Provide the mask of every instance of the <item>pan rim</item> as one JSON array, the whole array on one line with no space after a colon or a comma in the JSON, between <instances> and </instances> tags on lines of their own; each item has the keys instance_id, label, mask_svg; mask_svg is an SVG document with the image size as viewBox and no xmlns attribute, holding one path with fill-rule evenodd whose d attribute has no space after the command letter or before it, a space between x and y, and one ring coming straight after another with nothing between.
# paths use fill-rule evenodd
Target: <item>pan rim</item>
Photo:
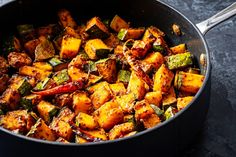
<instances>
[{"instance_id":1,"label":"pan rim","mask_svg":"<svg viewBox=\"0 0 236 157\"><path fill-rule=\"evenodd\" d=\"M205 77L202 86L196 94L190 104L176 114L174 117L167 120L163 122L152 128L141 131L134 135L113 140L104 141L100 142L90 142L82 144L74 143L64 143L53 141L48 141L34 138L28 137L27 136L15 133L2 127L0 127L0 131L1 131L12 136L26 140L30 142L34 142L42 144L53 145L69 147L73 146L74 147L81 147L94 146L103 145L120 142L123 142L127 140L137 138L146 134L153 131L157 130L162 127L162 126L167 125L177 118L184 112L190 108L190 107L200 95L202 93L206 86L210 78L211 72L211 66L209 49L206 41L203 35L194 23L189 19L182 13L177 9L166 3L161 1L155 0L154 3L158 3L170 10L171 10L178 14L185 20L193 27L194 31L196 31L200 38L200 39L204 46L207 62ZM6 4L4 5L8 5L17 1L13 1Z\"/></svg>"}]
</instances>

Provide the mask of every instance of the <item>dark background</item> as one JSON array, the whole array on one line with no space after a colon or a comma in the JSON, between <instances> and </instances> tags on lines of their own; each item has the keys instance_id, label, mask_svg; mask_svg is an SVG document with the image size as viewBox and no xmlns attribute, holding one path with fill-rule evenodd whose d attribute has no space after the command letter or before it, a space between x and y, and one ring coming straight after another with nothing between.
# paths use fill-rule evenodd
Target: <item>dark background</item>
<instances>
[{"instance_id":1,"label":"dark background","mask_svg":"<svg viewBox=\"0 0 236 157\"><path fill-rule=\"evenodd\" d=\"M211 57L212 69L212 75L211 80L212 84L211 95L211 101L207 119L204 127L200 135L196 139L183 156L186 157L236 157L236 15L228 20L220 24L208 32L205 37L209 47ZM196 24L214 15L234 2L236 2L236 0L160 0L174 7L189 18L192 22Z\"/></svg>"},{"instance_id":2,"label":"dark background","mask_svg":"<svg viewBox=\"0 0 236 157\"><path fill-rule=\"evenodd\" d=\"M185 157L236 157L236 16L235 16L217 26L210 31L205 35L209 48L211 57L212 69L212 74L211 81L212 79L211 100L210 107L207 119L205 123L204 127L200 133L182 156ZM160 0L174 7L189 18L194 23L198 23L212 16L236 1L236 0ZM9 0L0 0L0 6L3 2Z\"/></svg>"}]
</instances>

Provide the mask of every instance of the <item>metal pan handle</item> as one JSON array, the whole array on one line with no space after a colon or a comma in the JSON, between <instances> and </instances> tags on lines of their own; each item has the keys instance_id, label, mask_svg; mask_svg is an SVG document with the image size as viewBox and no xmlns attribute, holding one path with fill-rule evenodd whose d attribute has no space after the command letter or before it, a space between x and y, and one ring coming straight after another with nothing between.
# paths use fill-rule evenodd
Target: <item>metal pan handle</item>
<instances>
[{"instance_id":1,"label":"metal pan handle","mask_svg":"<svg viewBox=\"0 0 236 157\"><path fill-rule=\"evenodd\" d=\"M202 34L204 35L212 28L218 24L222 22L236 14L236 2L234 2L234 3L226 8L215 15L206 20L201 22L197 24L196 25Z\"/></svg>"}]
</instances>

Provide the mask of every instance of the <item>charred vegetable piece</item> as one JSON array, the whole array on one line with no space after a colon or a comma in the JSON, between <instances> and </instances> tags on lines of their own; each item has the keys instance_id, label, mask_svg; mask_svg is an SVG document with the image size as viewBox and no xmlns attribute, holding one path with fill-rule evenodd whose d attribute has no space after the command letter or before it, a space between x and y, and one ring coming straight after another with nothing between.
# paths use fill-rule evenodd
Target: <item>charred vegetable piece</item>
<instances>
[{"instance_id":1,"label":"charred vegetable piece","mask_svg":"<svg viewBox=\"0 0 236 157\"><path fill-rule=\"evenodd\" d=\"M153 43L153 50L156 52L164 53L164 49L165 50L163 46L162 47L162 43L159 39L157 40Z\"/></svg>"},{"instance_id":2,"label":"charred vegetable piece","mask_svg":"<svg viewBox=\"0 0 236 157\"><path fill-rule=\"evenodd\" d=\"M187 92L195 94L200 89L202 85L204 80L204 76L203 75L188 73L181 71L175 75L175 80L174 84L175 88L181 91Z\"/></svg>"},{"instance_id":3,"label":"charred vegetable piece","mask_svg":"<svg viewBox=\"0 0 236 157\"><path fill-rule=\"evenodd\" d=\"M7 88L2 95L0 101L0 103L5 105L6 106L11 110L15 110L19 108L20 96L20 94L18 90L16 89L11 88Z\"/></svg>"},{"instance_id":4,"label":"charred vegetable piece","mask_svg":"<svg viewBox=\"0 0 236 157\"><path fill-rule=\"evenodd\" d=\"M92 73L96 73L97 71L96 62L92 61L87 61L87 62L84 66L84 68L83 68L85 72Z\"/></svg>"},{"instance_id":5,"label":"charred vegetable piece","mask_svg":"<svg viewBox=\"0 0 236 157\"><path fill-rule=\"evenodd\" d=\"M19 92L22 96L28 95L30 92L32 88L31 84L24 78L25 79L23 79L19 82L18 83L18 88L17 88Z\"/></svg>"},{"instance_id":6,"label":"charred vegetable piece","mask_svg":"<svg viewBox=\"0 0 236 157\"><path fill-rule=\"evenodd\" d=\"M120 41L115 34L112 33L108 38L104 40L104 42L108 47L112 48L116 48L120 43Z\"/></svg>"},{"instance_id":7,"label":"charred vegetable piece","mask_svg":"<svg viewBox=\"0 0 236 157\"><path fill-rule=\"evenodd\" d=\"M164 113L165 120L167 120L173 117L175 117L173 116L177 113L177 109L174 109L176 108L169 106L171 107L168 107L166 111Z\"/></svg>"},{"instance_id":8,"label":"charred vegetable piece","mask_svg":"<svg viewBox=\"0 0 236 157\"><path fill-rule=\"evenodd\" d=\"M175 103L176 103L177 100L176 97L175 91L173 87L171 87L168 92L168 93L163 96L162 105L162 106L164 110L167 109L167 108Z\"/></svg>"},{"instance_id":9,"label":"charred vegetable piece","mask_svg":"<svg viewBox=\"0 0 236 157\"><path fill-rule=\"evenodd\" d=\"M133 93L130 93L128 94L116 97L115 101L120 105L124 113L131 113L133 112L133 108L135 103L136 97Z\"/></svg>"},{"instance_id":10,"label":"charred vegetable piece","mask_svg":"<svg viewBox=\"0 0 236 157\"><path fill-rule=\"evenodd\" d=\"M95 60L99 58L103 58L107 56L110 53L112 49L108 47L104 43L101 39L90 39L92 40L87 41L85 45L85 51L89 57L90 59Z\"/></svg>"},{"instance_id":11,"label":"charred vegetable piece","mask_svg":"<svg viewBox=\"0 0 236 157\"><path fill-rule=\"evenodd\" d=\"M88 33L90 38L99 38L103 39L108 37L109 36L109 32L107 27L104 25L105 24L101 22L100 18L96 17L93 17L93 18L89 20L86 26L85 32L86 31Z\"/></svg>"},{"instance_id":12,"label":"charred vegetable piece","mask_svg":"<svg viewBox=\"0 0 236 157\"><path fill-rule=\"evenodd\" d=\"M48 125L52 120L52 119L58 112L58 108L50 103L42 100L37 106L37 109L40 115L40 118L41 116Z\"/></svg>"},{"instance_id":13,"label":"charred vegetable piece","mask_svg":"<svg viewBox=\"0 0 236 157\"><path fill-rule=\"evenodd\" d=\"M75 112L75 114L78 114L79 112L90 113L91 113L91 112L93 108L91 99L89 98L87 93L83 92L78 92L74 94L73 95L73 108Z\"/></svg>"},{"instance_id":14,"label":"charred vegetable piece","mask_svg":"<svg viewBox=\"0 0 236 157\"><path fill-rule=\"evenodd\" d=\"M164 93L168 92L170 87L171 87L172 79L173 81L174 76L173 72L171 72L163 63L162 65L155 74L154 77L154 82L153 91L160 91Z\"/></svg>"},{"instance_id":15,"label":"charred vegetable piece","mask_svg":"<svg viewBox=\"0 0 236 157\"><path fill-rule=\"evenodd\" d=\"M154 113L152 114L148 117L147 117L142 120L144 127L145 129L146 127L146 129L154 127L160 123L161 123L161 121L157 114Z\"/></svg>"},{"instance_id":16,"label":"charred vegetable piece","mask_svg":"<svg viewBox=\"0 0 236 157\"><path fill-rule=\"evenodd\" d=\"M62 70L58 72L54 75L52 79L54 80L57 85L60 85L68 81L70 78L69 78L67 69L63 69L65 70Z\"/></svg>"},{"instance_id":17,"label":"charred vegetable piece","mask_svg":"<svg viewBox=\"0 0 236 157\"><path fill-rule=\"evenodd\" d=\"M149 88L144 81L135 74L135 72L132 72L131 75L129 83L127 88L127 92L129 93L133 93L138 100L142 100L144 97Z\"/></svg>"},{"instance_id":18,"label":"charred vegetable piece","mask_svg":"<svg viewBox=\"0 0 236 157\"><path fill-rule=\"evenodd\" d=\"M68 67L69 62L68 64L68 62L64 62L57 58L58 57L54 57L52 58L48 61L51 65L52 66L54 71L60 71L64 69L67 69Z\"/></svg>"},{"instance_id":19,"label":"charred vegetable piece","mask_svg":"<svg viewBox=\"0 0 236 157\"><path fill-rule=\"evenodd\" d=\"M34 77L39 80L42 80L50 75L52 73L49 71L45 71L35 67L29 66L24 66L19 69L19 74L23 75L30 76Z\"/></svg>"},{"instance_id":20,"label":"charred vegetable piece","mask_svg":"<svg viewBox=\"0 0 236 157\"><path fill-rule=\"evenodd\" d=\"M55 100L54 104L58 105L57 106L61 108L65 106L71 106L72 104L72 98L71 94L66 93L67 94L56 95L55 98L54 102Z\"/></svg>"},{"instance_id":21,"label":"charred vegetable piece","mask_svg":"<svg viewBox=\"0 0 236 157\"><path fill-rule=\"evenodd\" d=\"M197 68L193 68L191 67L187 69L188 74L189 73L196 74L200 74L201 70Z\"/></svg>"},{"instance_id":22,"label":"charred vegetable piece","mask_svg":"<svg viewBox=\"0 0 236 157\"><path fill-rule=\"evenodd\" d=\"M48 82L49 84L50 77L49 79L48 77L44 79L38 83L36 85L34 88L35 92L36 91L44 90L47 86Z\"/></svg>"},{"instance_id":23,"label":"charred vegetable piece","mask_svg":"<svg viewBox=\"0 0 236 157\"><path fill-rule=\"evenodd\" d=\"M53 68L52 67L49 63L45 62L34 62L33 65L35 67L45 71L52 71Z\"/></svg>"},{"instance_id":24,"label":"charred vegetable piece","mask_svg":"<svg viewBox=\"0 0 236 157\"><path fill-rule=\"evenodd\" d=\"M49 126L47 126L45 122L40 118L39 118L35 124L33 125L35 126L32 126L30 131L28 132L26 136L40 139L45 140L51 141L55 141L57 139L56 135Z\"/></svg>"},{"instance_id":25,"label":"charred vegetable piece","mask_svg":"<svg viewBox=\"0 0 236 157\"><path fill-rule=\"evenodd\" d=\"M135 130L135 126L133 122L127 122L125 123L119 124L113 127L109 132L109 139L112 140L119 138L125 137L123 136Z\"/></svg>"},{"instance_id":26,"label":"charred vegetable piece","mask_svg":"<svg viewBox=\"0 0 236 157\"><path fill-rule=\"evenodd\" d=\"M71 143L69 142L65 139L61 137L59 137L56 141L56 142L67 143Z\"/></svg>"},{"instance_id":27,"label":"charred vegetable piece","mask_svg":"<svg viewBox=\"0 0 236 157\"><path fill-rule=\"evenodd\" d=\"M111 102L108 102L103 105L98 109L94 112L95 118L100 126L105 130L109 130L110 129L119 123L123 121L123 119L124 115L122 110L119 105L115 102L109 101Z\"/></svg>"},{"instance_id":28,"label":"charred vegetable piece","mask_svg":"<svg viewBox=\"0 0 236 157\"><path fill-rule=\"evenodd\" d=\"M89 78L88 82L86 86L89 86L94 84L97 83L102 80L103 77L102 76L98 76L90 74L89 77Z\"/></svg>"},{"instance_id":29,"label":"charred vegetable piece","mask_svg":"<svg viewBox=\"0 0 236 157\"><path fill-rule=\"evenodd\" d=\"M177 107L179 111L186 107L193 99L195 97L191 96L186 96L188 97L178 98L177 99Z\"/></svg>"},{"instance_id":30,"label":"charred vegetable piece","mask_svg":"<svg viewBox=\"0 0 236 157\"><path fill-rule=\"evenodd\" d=\"M25 65L30 65L32 62L31 58L25 53L11 52L8 56L8 61L10 65L11 66L15 68L19 68Z\"/></svg>"},{"instance_id":31,"label":"charred vegetable piece","mask_svg":"<svg viewBox=\"0 0 236 157\"><path fill-rule=\"evenodd\" d=\"M35 51L36 47L42 42L38 39L35 39L27 41L24 45L24 47L26 51L30 56L30 57L34 58L35 56Z\"/></svg>"},{"instance_id":32,"label":"charred vegetable piece","mask_svg":"<svg viewBox=\"0 0 236 157\"><path fill-rule=\"evenodd\" d=\"M7 61L4 57L0 56L0 73L3 74L8 72L9 65L8 65Z\"/></svg>"},{"instance_id":33,"label":"charred vegetable piece","mask_svg":"<svg viewBox=\"0 0 236 157\"><path fill-rule=\"evenodd\" d=\"M59 21L60 19L60 24L65 28L67 27L76 28L77 25L75 21L72 17L71 13L67 10L65 9L61 9L58 13Z\"/></svg>"},{"instance_id":34,"label":"charred vegetable piece","mask_svg":"<svg viewBox=\"0 0 236 157\"><path fill-rule=\"evenodd\" d=\"M160 91L156 91L154 92L150 92L146 93L145 98L145 99L149 104L153 104L159 107L160 107L162 100L162 93Z\"/></svg>"},{"instance_id":35,"label":"charred vegetable piece","mask_svg":"<svg viewBox=\"0 0 236 157\"><path fill-rule=\"evenodd\" d=\"M125 29L129 28L129 24L123 19L119 16L117 15L115 15L112 20L110 24L110 26L114 31L118 32L121 30L119 29L125 28Z\"/></svg>"},{"instance_id":36,"label":"charred vegetable piece","mask_svg":"<svg viewBox=\"0 0 236 157\"><path fill-rule=\"evenodd\" d=\"M124 29L125 28L121 29L120 30L117 36L120 40L125 41L129 39L139 39L143 34L145 30L145 28L132 28Z\"/></svg>"},{"instance_id":37,"label":"charred vegetable piece","mask_svg":"<svg viewBox=\"0 0 236 157\"><path fill-rule=\"evenodd\" d=\"M150 31L149 29L146 29L144 34L142 38L143 41L148 43L152 44L155 40L156 39L154 35L153 37L153 35Z\"/></svg>"},{"instance_id":38,"label":"charred vegetable piece","mask_svg":"<svg viewBox=\"0 0 236 157\"><path fill-rule=\"evenodd\" d=\"M93 117L85 113L81 112L77 115L76 120L76 125L82 129L87 130L94 130L98 128L99 126L98 124Z\"/></svg>"},{"instance_id":39,"label":"charred vegetable piece","mask_svg":"<svg viewBox=\"0 0 236 157\"><path fill-rule=\"evenodd\" d=\"M118 73L118 82L121 82L128 83L130 79L131 73L130 71L124 70L120 70Z\"/></svg>"},{"instance_id":40,"label":"charred vegetable piece","mask_svg":"<svg viewBox=\"0 0 236 157\"><path fill-rule=\"evenodd\" d=\"M75 57L78 53L81 45L81 39L80 39L66 35L66 36L63 37L62 42L60 53L60 58L67 59L71 59Z\"/></svg>"},{"instance_id":41,"label":"charred vegetable piece","mask_svg":"<svg viewBox=\"0 0 236 157\"><path fill-rule=\"evenodd\" d=\"M35 51L35 60L37 61L41 61L51 58L55 55L55 50L52 43L48 40L45 38L41 38L40 41L41 39L41 43L36 46Z\"/></svg>"},{"instance_id":42,"label":"charred vegetable piece","mask_svg":"<svg viewBox=\"0 0 236 157\"><path fill-rule=\"evenodd\" d=\"M188 52L185 53L173 55L167 57L167 65L170 70L175 70L181 68L188 67L186 66L191 66L193 63L192 59L192 55Z\"/></svg>"},{"instance_id":43,"label":"charred vegetable piece","mask_svg":"<svg viewBox=\"0 0 236 157\"><path fill-rule=\"evenodd\" d=\"M153 104L150 104L150 105L158 116L160 117L161 116L164 114L164 110L162 110L157 106Z\"/></svg>"},{"instance_id":44,"label":"charred vegetable piece","mask_svg":"<svg viewBox=\"0 0 236 157\"><path fill-rule=\"evenodd\" d=\"M186 51L186 44L180 44L176 46L169 48L171 49L173 54L178 54L187 52Z\"/></svg>"},{"instance_id":45,"label":"charred vegetable piece","mask_svg":"<svg viewBox=\"0 0 236 157\"><path fill-rule=\"evenodd\" d=\"M96 66L100 75L103 76L103 79L110 83L114 83L116 81L117 77L116 61L115 59L111 59L107 58L108 59L103 59L96 62Z\"/></svg>"},{"instance_id":46,"label":"charred vegetable piece","mask_svg":"<svg viewBox=\"0 0 236 157\"><path fill-rule=\"evenodd\" d=\"M104 129L102 128L100 128L96 130L86 130L78 129L80 130L78 135L78 136L83 137L81 138L85 139L85 141L94 142L99 142L108 140L108 137Z\"/></svg>"},{"instance_id":47,"label":"charred vegetable piece","mask_svg":"<svg viewBox=\"0 0 236 157\"><path fill-rule=\"evenodd\" d=\"M74 82L70 82L63 85L60 85L53 88L41 91L35 92L32 93L40 95L44 96L48 96L57 94L61 94L66 93L73 92L79 89L82 89L84 85L83 81L81 79L80 81Z\"/></svg>"},{"instance_id":48,"label":"charred vegetable piece","mask_svg":"<svg viewBox=\"0 0 236 157\"><path fill-rule=\"evenodd\" d=\"M27 110L31 110L36 107L36 106L42 99L42 97L40 95L32 94L30 95L29 95L22 97L20 101L20 105L24 107L23 108Z\"/></svg>"},{"instance_id":49,"label":"charred vegetable piece","mask_svg":"<svg viewBox=\"0 0 236 157\"><path fill-rule=\"evenodd\" d=\"M7 55L11 52L19 52L21 48L20 42L15 36L11 35L7 38L6 38L4 42L2 47L3 51L3 55L5 56L9 56Z\"/></svg>"},{"instance_id":50,"label":"charred vegetable piece","mask_svg":"<svg viewBox=\"0 0 236 157\"><path fill-rule=\"evenodd\" d=\"M52 39L61 31L58 24L48 24L50 25L40 27L38 28L37 28L36 32L37 30L37 35L40 36L44 36L51 40Z\"/></svg>"},{"instance_id":51,"label":"charred vegetable piece","mask_svg":"<svg viewBox=\"0 0 236 157\"><path fill-rule=\"evenodd\" d=\"M145 42L141 40L135 40L131 49L132 56L136 58L143 58L146 54L150 48L150 44Z\"/></svg>"}]
</instances>

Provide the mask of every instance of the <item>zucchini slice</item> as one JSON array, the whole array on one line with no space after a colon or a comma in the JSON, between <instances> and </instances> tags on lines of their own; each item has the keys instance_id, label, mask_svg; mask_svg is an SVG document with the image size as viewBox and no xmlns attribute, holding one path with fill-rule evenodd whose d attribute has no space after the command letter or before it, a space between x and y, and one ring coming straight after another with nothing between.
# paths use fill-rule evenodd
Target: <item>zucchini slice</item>
<instances>
[{"instance_id":1,"label":"zucchini slice","mask_svg":"<svg viewBox=\"0 0 236 157\"><path fill-rule=\"evenodd\" d=\"M47 85L49 82L50 78L48 77L46 77L46 78L39 82L38 82L34 88L35 91L43 90L46 89Z\"/></svg>"},{"instance_id":2,"label":"zucchini slice","mask_svg":"<svg viewBox=\"0 0 236 157\"><path fill-rule=\"evenodd\" d=\"M145 28L132 28L124 29L125 28L121 29L120 30L117 36L120 40L124 41L130 39L139 39L143 34L145 30Z\"/></svg>"},{"instance_id":3,"label":"zucchini slice","mask_svg":"<svg viewBox=\"0 0 236 157\"><path fill-rule=\"evenodd\" d=\"M118 73L118 82L128 83L130 79L131 73L130 71L126 70L120 70Z\"/></svg>"},{"instance_id":4,"label":"zucchini slice","mask_svg":"<svg viewBox=\"0 0 236 157\"><path fill-rule=\"evenodd\" d=\"M88 40L85 45L85 51L89 57L90 59L95 60L100 58L104 58L108 56L107 55L113 50L107 46L101 39L90 39L92 40Z\"/></svg>"},{"instance_id":5,"label":"zucchini slice","mask_svg":"<svg viewBox=\"0 0 236 157\"><path fill-rule=\"evenodd\" d=\"M56 73L52 78L57 85L60 85L66 82L70 79L68 73L67 69L63 69L65 70L62 70Z\"/></svg>"},{"instance_id":6,"label":"zucchini slice","mask_svg":"<svg viewBox=\"0 0 236 157\"><path fill-rule=\"evenodd\" d=\"M193 64L192 57L191 53L187 52L185 53L183 53L174 55L168 56L166 60L168 68L171 70L174 70L182 68L189 66L191 66Z\"/></svg>"},{"instance_id":7,"label":"zucchini slice","mask_svg":"<svg viewBox=\"0 0 236 157\"><path fill-rule=\"evenodd\" d=\"M124 28L125 29L129 28L129 24L123 19L121 17L117 15L115 15L112 20L110 24L110 26L114 31L119 32L120 30L120 29Z\"/></svg>"},{"instance_id":8,"label":"zucchini slice","mask_svg":"<svg viewBox=\"0 0 236 157\"><path fill-rule=\"evenodd\" d=\"M99 38L103 39L109 37L109 33L108 29L100 19L101 18L95 17L93 17L93 18L89 20L86 26L85 32L86 31L88 33L90 38Z\"/></svg>"},{"instance_id":9,"label":"zucchini slice","mask_svg":"<svg viewBox=\"0 0 236 157\"><path fill-rule=\"evenodd\" d=\"M175 102L176 104L177 99L176 98L176 94L174 88L175 87L171 87L168 92L167 94L163 95L162 104L162 108L165 110L170 106L174 104Z\"/></svg>"},{"instance_id":10,"label":"zucchini slice","mask_svg":"<svg viewBox=\"0 0 236 157\"><path fill-rule=\"evenodd\" d=\"M32 88L31 84L27 81L28 80L24 78L19 82L18 87L19 88L17 88L19 92L22 96L28 95L30 92Z\"/></svg>"},{"instance_id":11,"label":"zucchini slice","mask_svg":"<svg viewBox=\"0 0 236 157\"><path fill-rule=\"evenodd\" d=\"M166 121L167 120L173 117L175 117L173 116L177 113L177 109L171 106L169 107L168 107L164 113L164 117Z\"/></svg>"},{"instance_id":12,"label":"zucchini slice","mask_svg":"<svg viewBox=\"0 0 236 157\"><path fill-rule=\"evenodd\" d=\"M67 69L68 68L68 64L70 63L66 62L65 62L56 57L51 58L48 62L50 63L53 68L53 69L55 72L60 71L64 69Z\"/></svg>"},{"instance_id":13,"label":"zucchini slice","mask_svg":"<svg viewBox=\"0 0 236 157\"><path fill-rule=\"evenodd\" d=\"M23 108L31 111L32 109L36 107L36 106L42 99L42 97L40 95L32 94L30 95L29 95L22 97L20 101L20 105L24 107Z\"/></svg>"}]
</instances>

